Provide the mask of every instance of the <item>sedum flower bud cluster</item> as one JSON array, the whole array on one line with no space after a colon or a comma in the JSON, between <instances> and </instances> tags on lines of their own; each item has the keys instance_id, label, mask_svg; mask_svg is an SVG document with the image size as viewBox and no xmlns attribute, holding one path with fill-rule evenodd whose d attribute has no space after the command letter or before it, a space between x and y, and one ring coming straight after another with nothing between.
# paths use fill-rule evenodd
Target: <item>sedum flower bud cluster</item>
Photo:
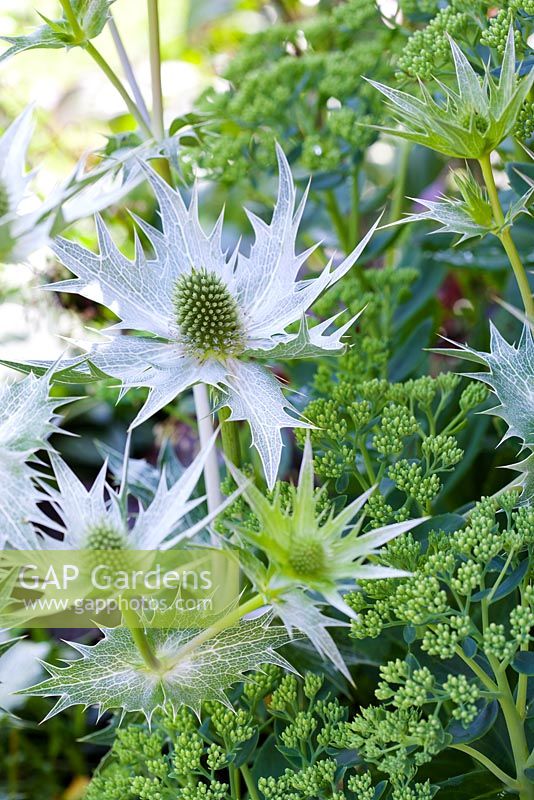
<instances>
[{"instance_id":1,"label":"sedum flower bud cluster","mask_svg":"<svg viewBox=\"0 0 534 800\"><path fill-rule=\"evenodd\" d=\"M315 426L311 433L316 473L325 480L335 482L337 491L343 492L350 483L355 482L365 488L378 483L379 488L368 501L367 513L373 527L407 519L416 515L429 513L438 499L443 486L444 477L462 461L464 452L457 437L467 418L487 397L487 390L479 383L471 383L460 391L460 377L450 373L443 373L434 378L428 376L394 384L381 377L361 376L362 364L353 371L347 365L347 357L342 356L339 372L326 375L326 368L318 372L316 383L316 397L304 408L304 414ZM357 358L359 354L356 348L350 352L349 358ZM304 443L304 435L297 431L297 441Z\"/></svg>"}]
</instances>

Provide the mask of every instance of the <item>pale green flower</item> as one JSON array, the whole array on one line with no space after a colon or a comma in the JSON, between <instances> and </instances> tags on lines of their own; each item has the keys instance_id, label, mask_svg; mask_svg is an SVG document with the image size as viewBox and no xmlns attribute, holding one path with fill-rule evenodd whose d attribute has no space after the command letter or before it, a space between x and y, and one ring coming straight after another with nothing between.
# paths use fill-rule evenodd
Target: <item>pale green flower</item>
<instances>
[{"instance_id":1,"label":"pale green flower","mask_svg":"<svg viewBox=\"0 0 534 800\"><path fill-rule=\"evenodd\" d=\"M373 81L368 81L388 98L390 108L400 128L379 128L383 131L423 145L451 157L479 159L495 150L513 131L519 112L534 83L534 71L530 70L521 78L516 72L514 30L510 26L499 79L495 81L490 66L486 67L482 80L454 41L449 36L457 82L457 92L437 80L446 101L436 100L421 83L422 99Z\"/></svg>"},{"instance_id":2,"label":"pale green flower","mask_svg":"<svg viewBox=\"0 0 534 800\"><path fill-rule=\"evenodd\" d=\"M325 631L325 626L340 625L339 621L324 616L317 608L318 604L329 604L349 617L357 616L343 598L343 592L355 590L358 581L407 576L406 572L373 563L373 557L382 545L420 524L423 519L414 519L382 527L363 534L361 530L365 515L360 514L375 487L358 497L339 513L318 514L319 497L314 489L314 475L312 450L309 438L305 447L298 485L293 488L289 510L276 489L272 502L230 463L229 469L259 522L258 529L236 525L234 545L238 545L242 567L289 629L299 629L309 637L318 651L326 655L347 675L346 667L332 639ZM254 549L264 553L266 564L250 554Z\"/></svg>"},{"instance_id":3,"label":"pale green flower","mask_svg":"<svg viewBox=\"0 0 534 800\"><path fill-rule=\"evenodd\" d=\"M281 428L307 426L284 396L279 382L259 360L314 357L343 351L342 337L355 318L329 334L336 317L309 327L306 313L316 299L351 269L376 228L375 224L355 250L334 269L331 260L315 279L298 281L298 274L315 246L298 255L295 251L296 238L306 199L306 192L296 209L295 187L287 160L279 147L280 182L277 202L269 225L252 213L248 213L256 236L248 256L236 250L228 257L221 245L222 215L209 236L204 233L198 218L198 196L195 188L190 206L154 172L146 168L158 200L162 221L161 231L138 219L138 223L153 245L155 259L147 261L138 242L134 262L124 257L114 244L101 219L96 218L100 250L98 255L68 240L60 239L55 244L56 254L77 277L47 287L59 292L75 292L107 305L122 320L112 328L142 332L136 336L117 335L112 329L107 343L96 344L83 362L77 359L79 376L86 377L91 365L121 380L124 391L132 387L150 387L149 398L132 425L144 422L194 384L203 383L217 388L221 394L221 405L231 407L231 420L248 420L270 487L274 485L282 451ZM300 331L288 334L287 327L300 321Z\"/></svg>"}]
</instances>

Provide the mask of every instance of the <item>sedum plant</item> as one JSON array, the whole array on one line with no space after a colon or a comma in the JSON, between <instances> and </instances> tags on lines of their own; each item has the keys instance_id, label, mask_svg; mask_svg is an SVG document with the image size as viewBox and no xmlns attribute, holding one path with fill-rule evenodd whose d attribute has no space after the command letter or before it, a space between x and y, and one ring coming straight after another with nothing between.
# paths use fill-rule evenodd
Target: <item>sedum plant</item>
<instances>
[{"instance_id":1,"label":"sedum plant","mask_svg":"<svg viewBox=\"0 0 534 800\"><path fill-rule=\"evenodd\" d=\"M529 747L527 696L532 654L528 653L534 619L533 588L529 568L534 527L532 508L525 506L514 512L518 492L503 495L499 503L490 498L482 500L470 513L466 526L452 533L434 531L422 542L411 536L387 547L384 564L410 570L411 576L393 586L366 584L350 600L360 619L353 623L352 635L359 639L379 637L390 629L400 625L410 652L407 658L394 660L380 667L381 680L374 695L387 706L366 708L350 725L349 741L397 786L410 786L418 770L448 747L471 756L505 788L525 799L533 796L532 759ZM504 743L505 751L492 749L489 757L487 745L495 735Z\"/></svg>"}]
</instances>

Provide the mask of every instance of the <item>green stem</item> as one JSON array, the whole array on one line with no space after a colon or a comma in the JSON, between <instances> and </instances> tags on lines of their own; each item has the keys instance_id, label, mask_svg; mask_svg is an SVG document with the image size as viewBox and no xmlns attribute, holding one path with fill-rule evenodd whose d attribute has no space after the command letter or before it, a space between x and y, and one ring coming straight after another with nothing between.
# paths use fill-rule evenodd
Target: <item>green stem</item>
<instances>
[{"instance_id":1,"label":"green stem","mask_svg":"<svg viewBox=\"0 0 534 800\"><path fill-rule=\"evenodd\" d=\"M494 178L489 154L479 159L484 180L489 196L495 222L499 229L497 235L507 255L513 270L520 292L526 314L529 320L534 320L534 301L526 272L508 227L504 229L505 219Z\"/></svg>"},{"instance_id":2,"label":"green stem","mask_svg":"<svg viewBox=\"0 0 534 800\"><path fill-rule=\"evenodd\" d=\"M229 461L237 467L241 467L241 453L238 424L236 422L228 421L231 411L229 407L222 407L218 414L221 425L221 439L224 452Z\"/></svg>"},{"instance_id":3,"label":"green stem","mask_svg":"<svg viewBox=\"0 0 534 800\"><path fill-rule=\"evenodd\" d=\"M359 182L359 178L360 172L359 165L354 165L352 172L351 212L349 223L349 246L351 249L357 246L359 239L360 217L360 205Z\"/></svg>"},{"instance_id":4,"label":"green stem","mask_svg":"<svg viewBox=\"0 0 534 800\"><path fill-rule=\"evenodd\" d=\"M71 4L70 0L60 0L61 5L65 14L65 16L70 25L75 36L79 39L79 43L82 45L85 39L85 34L79 23Z\"/></svg>"},{"instance_id":5,"label":"green stem","mask_svg":"<svg viewBox=\"0 0 534 800\"><path fill-rule=\"evenodd\" d=\"M499 779L503 784L512 789L519 789L518 782L502 770L490 759L482 753L467 745L459 744L452 744L451 748L465 753L483 765Z\"/></svg>"},{"instance_id":6,"label":"green stem","mask_svg":"<svg viewBox=\"0 0 534 800\"><path fill-rule=\"evenodd\" d=\"M121 96L130 112L134 117L141 128L149 138L153 138L153 134L142 113L130 96L128 92L115 72L102 55L86 37L84 30L80 25L71 4L71 0L60 0L63 10L75 36L77 37L79 46L84 48L97 64Z\"/></svg>"},{"instance_id":7,"label":"green stem","mask_svg":"<svg viewBox=\"0 0 534 800\"><path fill-rule=\"evenodd\" d=\"M238 768L231 764L229 767L230 789L230 792L232 800L240 800L241 793L240 790L240 777Z\"/></svg>"},{"instance_id":8,"label":"green stem","mask_svg":"<svg viewBox=\"0 0 534 800\"><path fill-rule=\"evenodd\" d=\"M142 114L122 83L112 68L90 41L83 43L84 48L101 69L123 99L129 111L136 120L142 130L149 138L153 138L153 134L150 128L144 119Z\"/></svg>"},{"instance_id":9,"label":"green stem","mask_svg":"<svg viewBox=\"0 0 534 800\"><path fill-rule=\"evenodd\" d=\"M509 682L503 669L497 676L499 691L498 700L502 710L509 736L516 769L520 800L534 800L534 784L523 774L528 762L529 754L523 721L519 715L510 689Z\"/></svg>"},{"instance_id":10,"label":"green stem","mask_svg":"<svg viewBox=\"0 0 534 800\"><path fill-rule=\"evenodd\" d=\"M240 768L242 774L246 784L249 794L250 800L260 800L259 794L255 783L250 770L246 764L243 764Z\"/></svg>"},{"instance_id":11,"label":"green stem","mask_svg":"<svg viewBox=\"0 0 534 800\"><path fill-rule=\"evenodd\" d=\"M340 245L346 254L349 252L349 243L347 239L347 229L345 220L341 212L334 190L328 190L325 195L326 207L335 228Z\"/></svg>"},{"instance_id":12,"label":"green stem","mask_svg":"<svg viewBox=\"0 0 534 800\"><path fill-rule=\"evenodd\" d=\"M151 76L152 94L152 116L155 133L158 140L162 140L164 133L163 98L161 76L161 59L160 36L159 15L158 0L147 0L148 23L149 35L149 45Z\"/></svg>"},{"instance_id":13,"label":"green stem","mask_svg":"<svg viewBox=\"0 0 534 800\"><path fill-rule=\"evenodd\" d=\"M405 191L407 178L408 174L409 160L412 148L411 142L406 141L402 141L399 146L399 153L398 168L392 196L392 202L390 212L390 222L396 222L401 216L405 200ZM393 267L396 261L396 247L390 247L386 255L386 266Z\"/></svg>"},{"instance_id":14,"label":"green stem","mask_svg":"<svg viewBox=\"0 0 534 800\"><path fill-rule=\"evenodd\" d=\"M149 669L158 671L161 667L161 664L153 651L151 646L147 638L144 628L139 626L140 621L136 613L127 606L122 611L123 622L129 629L133 640L138 650Z\"/></svg>"},{"instance_id":15,"label":"green stem","mask_svg":"<svg viewBox=\"0 0 534 800\"><path fill-rule=\"evenodd\" d=\"M265 601L262 595L258 594L242 605L239 606L228 614L223 616L210 626L189 641L189 643L180 650L180 661L190 653L195 651L200 645L214 637L222 631L227 629L237 624L243 616L256 610L265 605Z\"/></svg>"}]
</instances>

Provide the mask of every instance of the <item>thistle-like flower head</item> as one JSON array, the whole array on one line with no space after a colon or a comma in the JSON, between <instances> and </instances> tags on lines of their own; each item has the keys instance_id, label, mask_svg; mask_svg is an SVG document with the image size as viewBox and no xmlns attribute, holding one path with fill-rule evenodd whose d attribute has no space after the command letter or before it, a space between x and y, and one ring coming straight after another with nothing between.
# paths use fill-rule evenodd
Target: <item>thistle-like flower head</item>
<instances>
[{"instance_id":1,"label":"thistle-like flower head","mask_svg":"<svg viewBox=\"0 0 534 800\"><path fill-rule=\"evenodd\" d=\"M28 549L35 545L35 539L29 520L31 514L42 520L37 504L42 495L34 481L35 474L28 462L37 451L47 447L47 438L55 430L53 409L59 405L58 401L48 398L49 384L48 376L38 379L32 374L22 380L11 384L0 385L0 550L8 544L19 549Z\"/></svg>"},{"instance_id":2,"label":"thistle-like flower head","mask_svg":"<svg viewBox=\"0 0 534 800\"><path fill-rule=\"evenodd\" d=\"M390 107L400 129L382 129L389 133L426 146L450 157L469 158L481 158L494 150L511 134L522 106L534 82L534 74L532 70L520 78L516 72L514 31L512 25L509 31L499 79L495 79L489 67L486 67L484 77L480 78L454 41L450 39L457 81L456 92L440 82L439 86L445 97L445 102L435 100L425 87L421 84L422 100L374 81L369 82L388 98Z\"/></svg>"},{"instance_id":3,"label":"thistle-like flower head","mask_svg":"<svg viewBox=\"0 0 534 800\"><path fill-rule=\"evenodd\" d=\"M162 222L161 232L139 219L138 223L153 245L154 259L147 261L137 241L135 261L131 262L116 248L101 220L96 219L100 250L98 255L64 238L56 242L56 253L77 278L47 287L59 291L76 292L107 305L121 318L114 328L142 332L137 336L119 336L112 332L109 342L95 345L86 359L102 371L121 380L124 389L141 386L150 387L150 396L133 425L141 424L182 392L198 382L219 388L223 404L231 408L230 420L248 420L254 443L260 454L269 486L274 486L282 448L281 428L306 425L283 396L279 383L259 361L280 358L304 358L343 350L342 336L354 320L329 333L333 318L309 327L305 314L320 294L343 276L355 262L373 233L374 226L355 250L335 269L330 261L320 275L313 280L298 280L298 273L315 247L297 255L295 243L306 200L306 192L296 209L295 189L289 165L278 147L280 174L278 199L269 225L252 213L248 214L256 236L248 256L235 250L229 257L221 248L222 215L209 236L200 227L196 187L189 205L155 173L146 169L159 203ZM300 331L287 333L288 326L300 321ZM80 363L80 371L88 370L88 363Z\"/></svg>"},{"instance_id":4,"label":"thistle-like flower head","mask_svg":"<svg viewBox=\"0 0 534 800\"><path fill-rule=\"evenodd\" d=\"M120 499L125 490L124 484L118 493L106 484L107 462L103 466L92 486L88 489L61 458L52 452L50 456L58 489L47 486L48 499L56 514L57 521L46 517L46 527L56 530L63 536L60 540L47 537L43 545L46 549L91 550L167 550L180 540L189 538L204 528L221 509L184 530L181 524L186 516L204 501L203 495L190 500L193 491L199 480L205 461L214 442L214 436L210 445L201 452L175 483L169 486L164 468L151 502L144 507L140 505L137 513L133 519L129 518Z\"/></svg>"},{"instance_id":5,"label":"thistle-like flower head","mask_svg":"<svg viewBox=\"0 0 534 800\"><path fill-rule=\"evenodd\" d=\"M298 484L293 490L290 507L283 503L279 492L275 491L273 501L269 500L234 467L229 467L246 500L259 520L258 530L238 527L238 537L264 552L269 566L264 576L264 588L266 595L286 592L293 587L303 588L321 594L326 601L351 617L354 613L344 601L341 594L343 588L353 588L357 580L403 576L407 573L366 562L384 544L421 523L421 518L379 528L364 534L360 533L364 515L354 522L374 489L369 490L357 498L338 514L333 511L318 513L320 498L314 489L314 475L312 449L308 438L305 448Z\"/></svg>"},{"instance_id":6,"label":"thistle-like flower head","mask_svg":"<svg viewBox=\"0 0 534 800\"><path fill-rule=\"evenodd\" d=\"M52 220L50 216L43 218L44 211L41 207L31 211L23 211L21 205L27 196L28 184L32 176L25 171L26 155L32 132L32 110L29 106L9 127L0 139L0 263L15 263L24 260L36 250L49 242L49 236Z\"/></svg>"}]
</instances>

